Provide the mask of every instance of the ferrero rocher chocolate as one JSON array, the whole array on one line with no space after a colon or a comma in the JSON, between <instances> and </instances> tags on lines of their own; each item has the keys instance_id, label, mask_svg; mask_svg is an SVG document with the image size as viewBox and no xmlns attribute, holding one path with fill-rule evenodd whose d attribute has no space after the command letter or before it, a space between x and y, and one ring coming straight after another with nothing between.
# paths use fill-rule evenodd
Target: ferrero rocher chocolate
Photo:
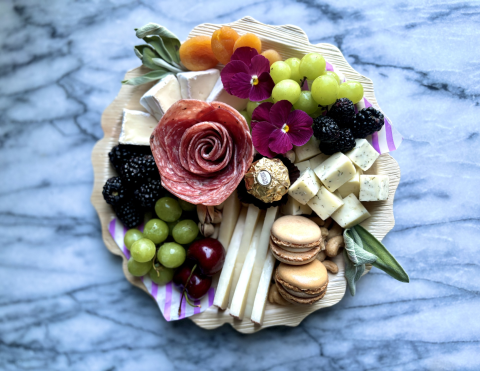
<instances>
[{"instance_id":1,"label":"ferrero rocher chocolate","mask_svg":"<svg viewBox=\"0 0 480 371\"><path fill-rule=\"evenodd\" d=\"M245 184L247 192L266 203L271 203L280 200L287 192L290 185L289 173L287 168L280 159L263 158L251 164L248 171L245 175Z\"/></svg>"}]
</instances>

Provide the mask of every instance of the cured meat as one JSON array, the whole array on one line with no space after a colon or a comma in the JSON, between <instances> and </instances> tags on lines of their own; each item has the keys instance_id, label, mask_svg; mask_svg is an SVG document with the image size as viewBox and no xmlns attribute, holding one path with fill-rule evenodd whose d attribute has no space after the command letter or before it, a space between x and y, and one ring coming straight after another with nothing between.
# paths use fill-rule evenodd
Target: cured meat
<instances>
[{"instance_id":1,"label":"cured meat","mask_svg":"<svg viewBox=\"0 0 480 371\"><path fill-rule=\"evenodd\" d=\"M219 102L213 102L209 103L197 100L180 100L171 106L162 118L154 130L150 139L150 146L161 175L163 185L168 191L182 199L194 204L219 205L235 190L252 162L254 149L248 125L240 113L226 104Z\"/></svg>"}]
</instances>

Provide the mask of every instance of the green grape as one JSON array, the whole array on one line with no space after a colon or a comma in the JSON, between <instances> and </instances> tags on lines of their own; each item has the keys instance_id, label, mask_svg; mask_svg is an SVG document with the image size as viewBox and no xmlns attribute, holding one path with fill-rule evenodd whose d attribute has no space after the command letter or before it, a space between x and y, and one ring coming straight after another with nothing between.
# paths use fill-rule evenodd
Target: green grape
<instances>
[{"instance_id":1,"label":"green grape","mask_svg":"<svg viewBox=\"0 0 480 371\"><path fill-rule=\"evenodd\" d=\"M197 224L192 220L183 220L176 225L173 230L172 234L175 241L180 244L190 244L198 236L199 230Z\"/></svg>"},{"instance_id":2,"label":"green grape","mask_svg":"<svg viewBox=\"0 0 480 371\"><path fill-rule=\"evenodd\" d=\"M347 98L352 101L353 105L359 102L363 97L364 93L363 87L361 83L352 81L346 81L340 85L338 95L338 99L343 98Z\"/></svg>"},{"instance_id":3,"label":"green grape","mask_svg":"<svg viewBox=\"0 0 480 371\"><path fill-rule=\"evenodd\" d=\"M158 244L166 240L167 236L168 238L169 230L168 225L163 221L159 219L152 219L147 222L144 229L144 233L145 237L149 239L156 244Z\"/></svg>"},{"instance_id":4,"label":"green grape","mask_svg":"<svg viewBox=\"0 0 480 371\"><path fill-rule=\"evenodd\" d=\"M263 102L255 102L249 101L247 104L246 110L248 115L251 117L253 112L256 107L262 103Z\"/></svg>"},{"instance_id":5,"label":"green grape","mask_svg":"<svg viewBox=\"0 0 480 371\"><path fill-rule=\"evenodd\" d=\"M132 229L128 230L124 237L124 243L128 250L130 250L131 247L134 242L144 237L143 233L141 232L137 229Z\"/></svg>"},{"instance_id":6,"label":"green grape","mask_svg":"<svg viewBox=\"0 0 480 371\"><path fill-rule=\"evenodd\" d=\"M168 228L169 226L169 234L171 237L174 227L182 220L180 219L178 220L177 220L173 222L167 222Z\"/></svg>"},{"instance_id":7,"label":"green grape","mask_svg":"<svg viewBox=\"0 0 480 371\"><path fill-rule=\"evenodd\" d=\"M168 268L176 268L183 264L185 260L186 254L184 247L174 242L169 242L163 244L160 248L157 253L157 258L160 263L164 266Z\"/></svg>"},{"instance_id":8,"label":"green grape","mask_svg":"<svg viewBox=\"0 0 480 371\"><path fill-rule=\"evenodd\" d=\"M325 75L321 75L315 79L312 85L311 91L313 99L320 105L325 106L335 103L337 99L339 87L337 81L333 77Z\"/></svg>"},{"instance_id":9,"label":"green grape","mask_svg":"<svg viewBox=\"0 0 480 371\"><path fill-rule=\"evenodd\" d=\"M309 115L313 118L316 118L323 115L323 111L324 112L327 110L323 107L318 107L316 111L313 114Z\"/></svg>"},{"instance_id":10,"label":"green grape","mask_svg":"<svg viewBox=\"0 0 480 371\"><path fill-rule=\"evenodd\" d=\"M166 222L172 222L178 220L182 214L182 210L177 200L173 198L169 197L162 197L156 202L155 207L155 211L158 217L162 220Z\"/></svg>"},{"instance_id":11,"label":"green grape","mask_svg":"<svg viewBox=\"0 0 480 371\"><path fill-rule=\"evenodd\" d=\"M285 61L285 63L289 65L291 70L291 75L290 79L291 79L299 83L303 80L303 76L300 73L299 69L301 61L299 58L290 58Z\"/></svg>"},{"instance_id":12,"label":"green grape","mask_svg":"<svg viewBox=\"0 0 480 371\"><path fill-rule=\"evenodd\" d=\"M174 273L174 269L164 267L158 264L155 265L156 269L152 267L150 271L149 272L149 276L153 282L157 283L155 284L163 285L172 281Z\"/></svg>"},{"instance_id":13,"label":"green grape","mask_svg":"<svg viewBox=\"0 0 480 371\"><path fill-rule=\"evenodd\" d=\"M270 74L275 84L277 84L281 81L288 79L290 79L291 75L291 70L289 65L285 62L281 61L277 61L272 64L270 68Z\"/></svg>"},{"instance_id":14,"label":"green grape","mask_svg":"<svg viewBox=\"0 0 480 371\"><path fill-rule=\"evenodd\" d=\"M298 100L300 96L301 90L300 85L296 82L292 80L288 79L280 82L273 87L272 96L275 103L281 100L287 100L294 105Z\"/></svg>"},{"instance_id":15,"label":"green grape","mask_svg":"<svg viewBox=\"0 0 480 371\"><path fill-rule=\"evenodd\" d=\"M333 77L337 81L338 85L341 85L342 82L341 82L340 78L335 72L326 70L322 75L327 75Z\"/></svg>"},{"instance_id":16,"label":"green grape","mask_svg":"<svg viewBox=\"0 0 480 371\"><path fill-rule=\"evenodd\" d=\"M155 255L156 248L154 243L150 240L146 238L142 238L134 242L130 250L132 258L138 262L146 262L151 260Z\"/></svg>"},{"instance_id":17,"label":"green grape","mask_svg":"<svg viewBox=\"0 0 480 371\"><path fill-rule=\"evenodd\" d=\"M187 211L195 211L197 208L197 206L186 201L179 199L178 201L180 206L182 210Z\"/></svg>"},{"instance_id":18,"label":"green grape","mask_svg":"<svg viewBox=\"0 0 480 371\"><path fill-rule=\"evenodd\" d=\"M251 131L251 116L249 116L246 110L242 110L244 111L239 111L239 112L245 119Z\"/></svg>"},{"instance_id":19,"label":"green grape","mask_svg":"<svg viewBox=\"0 0 480 371\"><path fill-rule=\"evenodd\" d=\"M301 91L300 96L298 100L294 105L295 110L301 110L305 112L310 115L314 113L317 109L318 108L318 104L313 99L310 91Z\"/></svg>"},{"instance_id":20,"label":"green grape","mask_svg":"<svg viewBox=\"0 0 480 371\"><path fill-rule=\"evenodd\" d=\"M127 266L128 270L133 276L140 277L145 275L149 272L152 267L152 263L151 261L143 262L138 262L133 259L134 258L129 258Z\"/></svg>"},{"instance_id":21,"label":"green grape","mask_svg":"<svg viewBox=\"0 0 480 371\"><path fill-rule=\"evenodd\" d=\"M318 76L322 75L325 70L326 64L324 57L318 53L309 53L304 56L301 61L299 68L300 73L302 77L307 77L307 79L312 80L316 79Z\"/></svg>"}]
</instances>

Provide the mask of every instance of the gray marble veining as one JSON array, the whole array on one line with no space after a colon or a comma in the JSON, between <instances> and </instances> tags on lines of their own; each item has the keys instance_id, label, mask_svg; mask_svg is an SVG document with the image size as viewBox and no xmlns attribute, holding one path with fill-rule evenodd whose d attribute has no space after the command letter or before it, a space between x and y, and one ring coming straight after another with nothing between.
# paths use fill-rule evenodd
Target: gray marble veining
<instances>
[{"instance_id":1,"label":"gray marble veining","mask_svg":"<svg viewBox=\"0 0 480 371\"><path fill-rule=\"evenodd\" d=\"M476 370L480 369L480 260L479 256L480 226L480 124L480 3L473 1L288 1L131 1L7 1L0 1L0 229L3 243L0 252L0 370L215 370L219 369L280 370L340 369L351 370ZM337 44L354 68L374 81L378 102L404 136L402 147L393 154L402 169L402 178L395 200L396 227L383 241L409 272L412 283L404 285L375 269L358 283L356 297L346 296L337 306L311 314L298 328L275 327L250 336L242 335L225 326L212 332L198 328L189 320L167 324L151 299L124 280L119 259L103 247L98 218L89 201L92 185L91 148L103 135L100 125L101 112L115 98L125 71L139 65L131 47L138 42L132 29L151 21L165 25L183 39L196 24L230 22L247 15L270 24L296 24L304 29L312 41Z\"/></svg>"}]
</instances>

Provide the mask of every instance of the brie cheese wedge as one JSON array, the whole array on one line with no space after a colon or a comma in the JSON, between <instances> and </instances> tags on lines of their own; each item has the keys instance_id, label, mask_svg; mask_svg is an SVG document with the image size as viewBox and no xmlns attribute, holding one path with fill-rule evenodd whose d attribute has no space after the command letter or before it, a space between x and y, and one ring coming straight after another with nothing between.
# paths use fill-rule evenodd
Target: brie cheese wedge
<instances>
[{"instance_id":1,"label":"brie cheese wedge","mask_svg":"<svg viewBox=\"0 0 480 371\"><path fill-rule=\"evenodd\" d=\"M231 95L223 88L223 84L220 76L208 97L207 97L206 101L209 102L218 101L229 105L239 111L245 110L249 99L242 99L235 96Z\"/></svg>"},{"instance_id":2,"label":"brie cheese wedge","mask_svg":"<svg viewBox=\"0 0 480 371\"><path fill-rule=\"evenodd\" d=\"M216 69L209 69L204 71L193 71L178 73L177 77L180 84L181 95L182 99L196 99L204 101L208 98L219 77L220 72Z\"/></svg>"},{"instance_id":3,"label":"brie cheese wedge","mask_svg":"<svg viewBox=\"0 0 480 371\"><path fill-rule=\"evenodd\" d=\"M150 146L150 137L157 124L157 120L148 113L139 111L124 109L122 124L122 127L119 139L119 144L140 145Z\"/></svg>"},{"instance_id":4,"label":"brie cheese wedge","mask_svg":"<svg viewBox=\"0 0 480 371\"><path fill-rule=\"evenodd\" d=\"M176 102L181 99L180 85L176 77L172 74L170 74L161 79L160 81L144 94L140 100L140 104L158 121L162 118L165 112Z\"/></svg>"}]
</instances>

